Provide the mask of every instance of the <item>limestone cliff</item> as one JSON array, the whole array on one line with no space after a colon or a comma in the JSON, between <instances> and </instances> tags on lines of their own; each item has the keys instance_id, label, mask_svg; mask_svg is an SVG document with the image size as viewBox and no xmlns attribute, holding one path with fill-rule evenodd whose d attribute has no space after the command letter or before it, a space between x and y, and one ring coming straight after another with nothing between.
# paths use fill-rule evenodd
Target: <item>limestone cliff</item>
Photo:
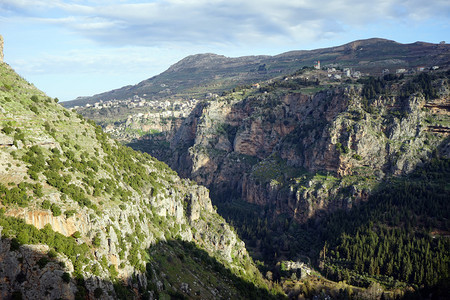
<instances>
[{"instance_id":1,"label":"limestone cliff","mask_svg":"<svg viewBox=\"0 0 450 300\"><path fill-rule=\"evenodd\" d=\"M0 248L0 298L17 297L47 299L99 298L104 299L123 297L164 297L172 294L192 296L197 292L206 298L221 297L241 298L250 297L251 293L244 295L236 283L240 280L253 281L254 292L260 288L267 293L264 281L247 253L244 244L226 222L215 211L211 203L208 190L189 180L182 179L165 164L148 155L136 152L112 140L94 123L73 112L68 111L18 76L3 62L0 66L0 222L2 238ZM195 260L188 258L182 267L192 275L195 271L210 272L204 277L168 277L168 265L156 261L158 250L162 248L169 253L177 252L182 259L193 253L200 253ZM208 267L208 262L217 264L214 269ZM223 289L223 294L216 293L217 286Z\"/></svg>"},{"instance_id":2,"label":"limestone cliff","mask_svg":"<svg viewBox=\"0 0 450 300\"><path fill-rule=\"evenodd\" d=\"M362 81L344 84L326 80L320 71L309 72L267 84L257 89L248 89L233 93L215 100L200 103L170 140L173 158L167 162L181 174L209 187L216 199L226 199L241 198L248 202L272 206L280 213L287 213L302 222L318 213L341 208L348 208L359 201L366 199L373 186L388 176L406 174L428 159L436 150L445 156L448 119L448 79L445 72L433 74L379 82L384 87L377 93L368 94L374 83ZM432 87L433 97L422 90L406 92L416 82L425 78ZM315 87L316 91L310 92L315 83L305 79L313 77L325 81ZM432 107L438 107L437 103L442 103L439 109L431 110Z\"/></svg>"}]
</instances>

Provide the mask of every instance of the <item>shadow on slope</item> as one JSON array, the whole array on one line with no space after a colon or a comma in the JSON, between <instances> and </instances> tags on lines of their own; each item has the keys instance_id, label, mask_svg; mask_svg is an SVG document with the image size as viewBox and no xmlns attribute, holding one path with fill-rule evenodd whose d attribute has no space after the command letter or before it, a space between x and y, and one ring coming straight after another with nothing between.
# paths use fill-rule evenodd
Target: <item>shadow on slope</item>
<instances>
[{"instance_id":1,"label":"shadow on slope","mask_svg":"<svg viewBox=\"0 0 450 300\"><path fill-rule=\"evenodd\" d=\"M99 262L90 261L79 271L73 269L70 261L57 253L53 248L46 245L19 245L17 238L2 238L0 245L0 299L29 299L33 298L46 299L146 299L201 299L282 299L283 295L271 295L268 290L257 287L252 283L235 275L205 251L197 247L194 243L177 240L160 242L148 249L149 259L144 273L134 273L128 277L120 279L116 277L105 280L92 274L98 271ZM76 260L82 260L84 256L79 256ZM88 278L84 278L80 274L85 274Z\"/></svg>"},{"instance_id":2,"label":"shadow on slope","mask_svg":"<svg viewBox=\"0 0 450 300\"><path fill-rule=\"evenodd\" d=\"M311 257L312 264L328 278L337 281L345 281L357 286L368 287L374 279L389 288L404 288L408 285L430 289L441 284L449 279L450 220L450 208L448 204L450 169L450 160L445 158L435 158L406 177L392 177L380 184L367 201L349 210L340 210L321 217L316 217L303 224L299 224L283 215L273 216L274 207L260 207L240 201L225 203L217 210L230 224L234 225L254 259L262 259L271 266L275 281L281 277L289 277L289 272L284 272L275 263L285 260L304 260L305 255Z\"/></svg>"}]
</instances>

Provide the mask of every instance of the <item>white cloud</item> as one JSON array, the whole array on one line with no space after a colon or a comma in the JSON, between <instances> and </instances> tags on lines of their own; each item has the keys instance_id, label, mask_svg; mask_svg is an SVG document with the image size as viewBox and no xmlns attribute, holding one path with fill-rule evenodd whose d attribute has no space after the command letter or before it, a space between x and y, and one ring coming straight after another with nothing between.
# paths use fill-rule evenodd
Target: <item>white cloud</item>
<instances>
[{"instance_id":1,"label":"white cloud","mask_svg":"<svg viewBox=\"0 0 450 300\"><path fill-rule=\"evenodd\" d=\"M390 33L396 31L398 37L408 36L408 40L428 39L432 32L436 41L449 40L450 3L446 0L381 0L376 2L365 0L283 0L154 0L0 0L0 26L7 41L6 53L11 64L22 74L41 76L50 74L56 78L70 76L78 79L91 76L102 78L99 73L122 82L123 77L145 79L162 71L186 55L202 52L213 52L227 55L278 54L284 51L332 46L359 38L381 37L394 39ZM16 49L9 48L16 41ZM51 88L53 80L46 84ZM111 88L105 84L104 90Z\"/></svg>"},{"instance_id":2,"label":"white cloud","mask_svg":"<svg viewBox=\"0 0 450 300\"><path fill-rule=\"evenodd\" d=\"M71 30L100 43L122 45L145 45L152 46L175 42L194 43L207 43L225 41L237 44L263 44L265 39L272 41L302 41L306 38L310 40L338 34L347 28L355 26L364 26L371 23L399 18L405 18L411 22L430 17L448 17L450 6L447 1L436 0L431 3L420 0L385 0L377 1L349 0L327 1L322 0L310 1L288 0L283 1L271 0L250 1L232 0L217 0L213 1L199 0L192 1L172 0L146 1L73 1L53 0L49 1L31 0L4 0L0 6L20 14L20 12L50 22L59 22Z\"/></svg>"}]
</instances>

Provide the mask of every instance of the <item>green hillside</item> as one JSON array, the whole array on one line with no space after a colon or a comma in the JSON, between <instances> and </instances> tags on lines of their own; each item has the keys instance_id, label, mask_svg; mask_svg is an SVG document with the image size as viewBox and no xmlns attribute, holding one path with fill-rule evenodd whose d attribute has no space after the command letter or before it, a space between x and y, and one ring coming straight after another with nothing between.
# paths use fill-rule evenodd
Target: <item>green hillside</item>
<instances>
[{"instance_id":1,"label":"green hillside","mask_svg":"<svg viewBox=\"0 0 450 300\"><path fill-rule=\"evenodd\" d=\"M20 77L7 64L1 63L0 68L0 217L1 246L0 277L6 279L0 282L0 298L42 298L92 299L157 297L162 298L269 298L281 293L268 291L267 284L249 257L244 244L213 208L206 189L180 177L163 163L146 154L136 152L112 140L97 126L76 113L67 110ZM173 268L182 268L185 275L173 273Z\"/></svg>"}]
</instances>

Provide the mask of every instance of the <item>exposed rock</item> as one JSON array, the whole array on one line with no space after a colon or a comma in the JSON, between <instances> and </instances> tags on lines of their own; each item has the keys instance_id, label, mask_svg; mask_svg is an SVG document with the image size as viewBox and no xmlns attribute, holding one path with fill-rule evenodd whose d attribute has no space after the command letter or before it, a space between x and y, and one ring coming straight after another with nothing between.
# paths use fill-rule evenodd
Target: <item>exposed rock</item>
<instances>
[{"instance_id":1,"label":"exposed rock","mask_svg":"<svg viewBox=\"0 0 450 300\"><path fill-rule=\"evenodd\" d=\"M246 250L244 244L213 207L207 189L180 177L165 164L149 156L134 151L109 138L101 129L72 112L68 111L23 80L5 64L0 64L0 84L2 96L0 101L7 118L15 120L0 126L0 172L1 220L8 238L0 239L0 298L49 299L73 299L77 291L88 298L110 299L118 297L112 279L125 283L127 291L138 294L157 289L159 277L160 266L150 264L149 251L161 245L174 248L178 246L184 258L183 247L200 247L199 251L205 251L204 257L217 260L237 276L262 279ZM178 278L163 278L163 288L169 289L177 283ZM39 104L39 119L29 105L31 101ZM232 289L240 289L229 282L225 284ZM15 89L8 89L11 82Z\"/></svg>"},{"instance_id":2,"label":"exposed rock","mask_svg":"<svg viewBox=\"0 0 450 300\"><path fill-rule=\"evenodd\" d=\"M289 214L301 222L320 213L342 208L347 209L367 198L373 185L387 175L407 174L427 159L442 141L442 137L429 138L427 128L423 124L428 114L422 109L427 103L422 94L413 94L406 100L395 96L374 98L369 109L364 101L361 87L336 87L310 95L295 92L274 94L254 93L244 97L237 93L198 105L173 136L170 142L174 155L167 162L182 175L189 177L211 189L216 200L242 197L245 201L261 205L275 205L277 212ZM315 181L307 186L292 182L294 171L302 168L311 173L322 172L336 177L336 182ZM342 179L350 176L357 178L373 177L367 183ZM447 88L438 88L442 98L447 97ZM347 195L343 191L347 188L356 191ZM273 157L278 157L282 160L278 162ZM446 82L436 83L446 86ZM442 103L435 99L433 103Z\"/></svg>"},{"instance_id":3,"label":"exposed rock","mask_svg":"<svg viewBox=\"0 0 450 300\"><path fill-rule=\"evenodd\" d=\"M16 292L17 294L21 295L23 299L34 299L39 298L43 299L45 294L45 299L74 299L74 295L77 290L75 284L71 281L68 283L64 282L61 276L65 271L61 266L58 261L62 261L67 268L72 268L70 261L57 259L49 262L43 267L39 266L38 261L42 258L46 256L46 252L50 249L45 245L22 245L18 250L11 251L11 240L2 238L0 241L0 259L1 263L0 274L0 299L8 299L12 292Z\"/></svg>"}]
</instances>

